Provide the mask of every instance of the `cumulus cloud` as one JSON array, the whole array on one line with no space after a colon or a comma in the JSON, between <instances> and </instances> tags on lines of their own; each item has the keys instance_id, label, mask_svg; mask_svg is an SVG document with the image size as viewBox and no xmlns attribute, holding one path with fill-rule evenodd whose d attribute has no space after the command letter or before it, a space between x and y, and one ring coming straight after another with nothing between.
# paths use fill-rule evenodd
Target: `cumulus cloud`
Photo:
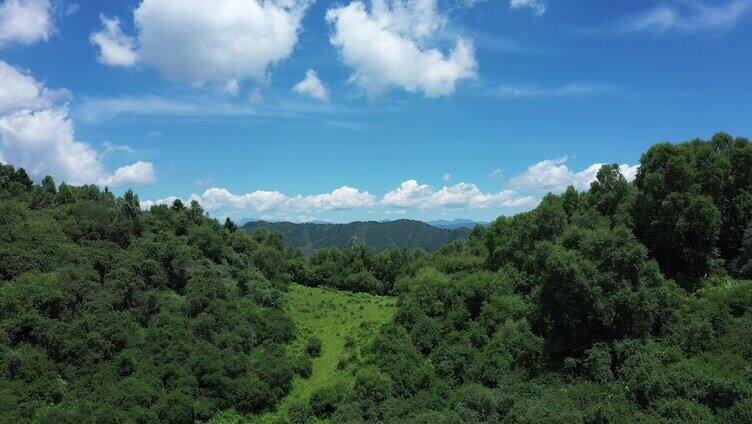
<instances>
[{"instance_id":1,"label":"cumulus cloud","mask_svg":"<svg viewBox=\"0 0 752 424\"><path fill-rule=\"evenodd\" d=\"M367 192L362 192L354 187L343 186L328 193L304 197L302 199L303 204L307 207L315 209L321 209L328 210L332 209L337 210L349 209L363 207L372 205L375 201L375 197Z\"/></svg>"},{"instance_id":2,"label":"cumulus cloud","mask_svg":"<svg viewBox=\"0 0 752 424\"><path fill-rule=\"evenodd\" d=\"M48 174L65 181L75 184L125 185L129 184L140 185L155 182L153 165L144 161L117 169L114 174L109 174L102 163L100 155L90 144L76 139L73 124L66 107L53 104L56 96L31 76L21 72L0 60L0 75L7 77L0 79L0 154L6 162L26 169L31 176L38 178Z\"/></svg>"},{"instance_id":3,"label":"cumulus cloud","mask_svg":"<svg viewBox=\"0 0 752 424\"><path fill-rule=\"evenodd\" d=\"M79 184L96 182L105 174L96 152L89 144L75 140L73 125L64 108L50 108L37 111L22 110L0 117L0 137L2 137L2 151L6 161L19 167L23 167L33 176L53 175L75 184Z\"/></svg>"},{"instance_id":4,"label":"cumulus cloud","mask_svg":"<svg viewBox=\"0 0 752 424\"><path fill-rule=\"evenodd\" d=\"M552 191L562 191L571 185L580 190L585 190L589 188L591 183L596 180L596 174L604 164L600 163L595 163L580 171L572 171L566 164L568 157L562 157L555 159L543 160L531 166L522 174L514 178L510 182L509 187L513 189L543 190ZM621 172L628 181L632 181L636 176L638 165L633 165L623 164L619 166Z\"/></svg>"},{"instance_id":5,"label":"cumulus cloud","mask_svg":"<svg viewBox=\"0 0 752 424\"><path fill-rule=\"evenodd\" d=\"M546 7L545 3L540 0L510 0L510 7L513 9L527 8L531 10L534 14L538 16L542 16L546 11Z\"/></svg>"},{"instance_id":6,"label":"cumulus cloud","mask_svg":"<svg viewBox=\"0 0 752 424\"><path fill-rule=\"evenodd\" d=\"M153 164L148 162L138 161L136 163L118 168L113 174L102 177L99 182L100 185L113 186L133 185L134 186L148 185L156 182L156 175Z\"/></svg>"},{"instance_id":7,"label":"cumulus cloud","mask_svg":"<svg viewBox=\"0 0 752 424\"><path fill-rule=\"evenodd\" d=\"M129 67L135 65L137 61L137 55L135 49L135 40L131 37L124 34L121 29L119 19L115 18L110 19L102 15L100 18L102 23L103 29L90 35L90 42L98 46L100 50L97 58L100 63L111 66L118 66Z\"/></svg>"},{"instance_id":8,"label":"cumulus cloud","mask_svg":"<svg viewBox=\"0 0 752 424\"><path fill-rule=\"evenodd\" d=\"M452 209L479 209L493 207L521 208L534 206L538 201L532 196L522 196L511 190L506 190L496 193L484 193L475 184L461 183L435 190L414 180L408 180L386 194L380 199L366 191L347 186L340 187L327 193L318 194L290 196L278 191L258 190L243 194L235 194L225 188L212 187L206 190L200 195L194 194L189 198L199 201L206 210L211 212L255 214L270 217L288 217L292 214L353 210L366 208L382 212L386 215L398 213L403 214L409 209L425 210ZM168 204L175 200L175 196L163 199L143 202L141 207L148 208L155 204Z\"/></svg>"},{"instance_id":9,"label":"cumulus cloud","mask_svg":"<svg viewBox=\"0 0 752 424\"><path fill-rule=\"evenodd\" d=\"M314 69L308 69L305 78L301 81L294 85L293 90L299 94L306 95L319 100L324 101L328 101L328 93L326 88L318 77Z\"/></svg>"},{"instance_id":10,"label":"cumulus cloud","mask_svg":"<svg viewBox=\"0 0 752 424\"><path fill-rule=\"evenodd\" d=\"M724 4L716 4L710 5L702 1L693 1L666 3L630 16L615 24L609 25L607 29L598 32L636 33L641 32L653 33L678 32L689 33L707 31L715 31L724 32L734 28L742 16L752 8L752 0L735 0Z\"/></svg>"},{"instance_id":11,"label":"cumulus cloud","mask_svg":"<svg viewBox=\"0 0 752 424\"><path fill-rule=\"evenodd\" d=\"M50 0L5 0L0 6L0 46L4 44L15 42L26 44L30 44L42 40L47 41L54 31L52 13L52 6Z\"/></svg>"},{"instance_id":12,"label":"cumulus cloud","mask_svg":"<svg viewBox=\"0 0 752 424\"><path fill-rule=\"evenodd\" d=\"M620 171L623 176L624 176L626 180L631 182L636 178L639 168L639 164L631 165L626 164L622 164L618 166Z\"/></svg>"},{"instance_id":13,"label":"cumulus cloud","mask_svg":"<svg viewBox=\"0 0 752 424\"><path fill-rule=\"evenodd\" d=\"M92 40L100 46L102 62L111 65L133 64L137 60L144 64L155 68L168 78L197 85L209 82L236 84L249 78L264 82L270 66L289 57L297 42L302 18L309 4L309 0L216 0L209 2L202 0L143 0L134 11L133 17L137 33L134 40L122 34L116 22L104 21L105 30L92 34ZM105 52L105 46L115 53L116 61Z\"/></svg>"},{"instance_id":14,"label":"cumulus cloud","mask_svg":"<svg viewBox=\"0 0 752 424\"><path fill-rule=\"evenodd\" d=\"M252 213L259 213L278 212L282 213L355 209L369 206L375 204L375 197L369 193L348 186L344 186L327 193L302 196L289 196L277 191L257 190L253 192L242 194L235 194L225 188L211 187L199 195L192 195L192 199L198 200L208 211L236 211Z\"/></svg>"},{"instance_id":15,"label":"cumulus cloud","mask_svg":"<svg viewBox=\"0 0 752 424\"><path fill-rule=\"evenodd\" d=\"M458 37L452 50L446 54L436 47L431 47L431 42L437 32L444 27L446 19L437 12L436 0L373 0L369 11L362 1L355 1L346 6L334 7L327 11L326 20L334 29L329 41L339 49L341 60L354 71L349 79L365 90L368 95L375 96L397 86L410 92L421 92L428 97L448 96L454 93L457 82L466 79L475 78L477 69L473 46L469 40Z\"/></svg>"},{"instance_id":16,"label":"cumulus cloud","mask_svg":"<svg viewBox=\"0 0 752 424\"><path fill-rule=\"evenodd\" d=\"M452 186L445 186L438 190L434 190L426 184L420 184L415 180L407 180L395 189L385 194L380 203L387 206L401 208L433 209L438 208L467 208L474 209L495 206L514 207L531 206L536 202L532 196L519 197L514 190L506 190L496 193L483 193L475 184L459 183Z\"/></svg>"},{"instance_id":17,"label":"cumulus cloud","mask_svg":"<svg viewBox=\"0 0 752 424\"><path fill-rule=\"evenodd\" d=\"M277 191L266 191L258 190L252 193L240 194L235 194L224 188L218 188L214 187L205 191L201 196L201 203L209 210L215 210L227 208L248 211L264 211L277 209L289 202L287 196Z\"/></svg>"},{"instance_id":18,"label":"cumulus cloud","mask_svg":"<svg viewBox=\"0 0 752 424\"><path fill-rule=\"evenodd\" d=\"M6 113L12 111L26 109L38 109L51 106L57 100L67 97L68 94L66 90L49 90L44 85L37 81L30 75L15 68L7 63L0 60L0 114Z\"/></svg>"},{"instance_id":19,"label":"cumulus cloud","mask_svg":"<svg viewBox=\"0 0 752 424\"><path fill-rule=\"evenodd\" d=\"M168 197L155 200L150 200L140 201L140 205L141 209L145 210L149 210L152 206L159 205L171 205L176 200L180 199L185 205L186 201L176 196L168 196Z\"/></svg>"}]
</instances>

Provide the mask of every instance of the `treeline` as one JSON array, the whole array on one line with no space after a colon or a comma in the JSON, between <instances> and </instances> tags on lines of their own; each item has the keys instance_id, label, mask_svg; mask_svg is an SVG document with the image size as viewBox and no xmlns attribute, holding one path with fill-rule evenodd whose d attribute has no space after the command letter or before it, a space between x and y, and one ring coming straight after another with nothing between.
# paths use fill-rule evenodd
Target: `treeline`
<instances>
[{"instance_id":1,"label":"treeline","mask_svg":"<svg viewBox=\"0 0 752 424\"><path fill-rule=\"evenodd\" d=\"M345 423L372 422L395 423L623 423L752 422L752 281L752 228L752 146L746 139L717 134L710 140L656 145L643 155L636 182L628 183L614 165L604 166L587 193L570 188L560 195L547 195L534 211L497 220L488 228L476 227L467 242L451 244L434 254L390 252L403 260L392 261L357 250L325 251L311 258L309 283L400 294L396 320L383 327L350 385L322 388L289 416L293 422L306 422L314 417ZM381 277L385 264L392 264L389 278Z\"/></svg>"},{"instance_id":2,"label":"treeline","mask_svg":"<svg viewBox=\"0 0 752 424\"><path fill-rule=\"evenodd\" d=\"M228 407L248 414L270 408L289 391L298 359L289 357L285 347L296 335L293 324L283 311L287 286L292 279L279 233L260 232L252 236L207 218L199 203L154 206L149 212L141 212L138 199L130 190L121 199L94 186L72 187L62 183L59 188L49 176L36 186L23 170L0 164L0 423L185 423L208 419Z\"/></svg>"}]
</instances>

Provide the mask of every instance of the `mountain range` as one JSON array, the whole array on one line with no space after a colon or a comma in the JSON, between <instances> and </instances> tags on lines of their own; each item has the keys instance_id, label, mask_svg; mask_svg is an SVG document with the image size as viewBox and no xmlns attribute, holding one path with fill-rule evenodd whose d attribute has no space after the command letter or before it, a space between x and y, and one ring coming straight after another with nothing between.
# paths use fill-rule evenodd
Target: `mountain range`
<instances>
[{"instance_id":1,"label":"mountain range","mask_svg":"<svg viewBox=\"0 0 752 424\"><path fill-rule=\"evenodd\" d=\"M280 232L283 236L286 247L301 248L308 255L318 249L328 247L347 247L357 245L366 245L378 251L396 248L421 248L427 251L433 251L450 242L467 239L470 233L469 221L441 221L448 227L443 227L420 221L404 219L384 222L360 221L343 224L323 223L302 223L255 221L245 223L242 227L245 231L252 233L263 227Z\"/></svg>"}]
</instances>

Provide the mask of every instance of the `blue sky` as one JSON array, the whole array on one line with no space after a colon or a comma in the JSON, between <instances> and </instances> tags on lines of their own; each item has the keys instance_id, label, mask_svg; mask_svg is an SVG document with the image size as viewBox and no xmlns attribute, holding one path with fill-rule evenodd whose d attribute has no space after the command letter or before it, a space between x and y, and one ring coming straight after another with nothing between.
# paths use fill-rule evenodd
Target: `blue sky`
<instances>
[{"instance_id":1,"label":"blue sky","mask_svg":"<svg viewBox=\"0 0 752 424\"><path fill-rule=\"evenodd\" d=\"M628 177L633 177L641 152L656 142L711 136L717 130L748 137L752 132L752 0L695 1L383 0L357 2L222 0L146 0L79 2L56 0L4 0L0 6L0 159L31 170L36 179L50 173L59 180L107 185L119 194L133 186L146 206L163 199L198 199L216 217L346 221L362 219L428 219L461 217L484 220L531 209L544 194L571 185L587 188L599 163L619 163Z\"/></svg>"}]
</instances>

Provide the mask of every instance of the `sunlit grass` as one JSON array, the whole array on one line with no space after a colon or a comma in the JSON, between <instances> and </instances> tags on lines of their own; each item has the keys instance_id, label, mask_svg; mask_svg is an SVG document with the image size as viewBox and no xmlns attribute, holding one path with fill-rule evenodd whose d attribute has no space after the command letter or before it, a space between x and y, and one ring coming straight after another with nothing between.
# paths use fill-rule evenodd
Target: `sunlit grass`
<instances>
[{"instance_id":1,"label":"sunlit grass","mask_svg":"<svg viewBox=\"0 0 752 424\"><path fill-rule=\"evenodd\" d=\"M292 403L299 401L307 401L313 392L320 388L351 379L351 368L360 360L363 348L370 342L380 326L391 319L395 311L396 299L391 297L339 291L326 288L314 288L295 284L291 286L286 313L297 323L298 335L295 342L289 346L291 355L304 355L307 339L313 335L322 341L321 355L312 359L313 371L309 378L295 377L292 390L278 405L277 411L268 413L258 417L244 418L233 411L227 411L215 417L211 424L223 424L247 422L254 423L274 423L278 417L284 414Z\"/></svg>"}]
</instances>

